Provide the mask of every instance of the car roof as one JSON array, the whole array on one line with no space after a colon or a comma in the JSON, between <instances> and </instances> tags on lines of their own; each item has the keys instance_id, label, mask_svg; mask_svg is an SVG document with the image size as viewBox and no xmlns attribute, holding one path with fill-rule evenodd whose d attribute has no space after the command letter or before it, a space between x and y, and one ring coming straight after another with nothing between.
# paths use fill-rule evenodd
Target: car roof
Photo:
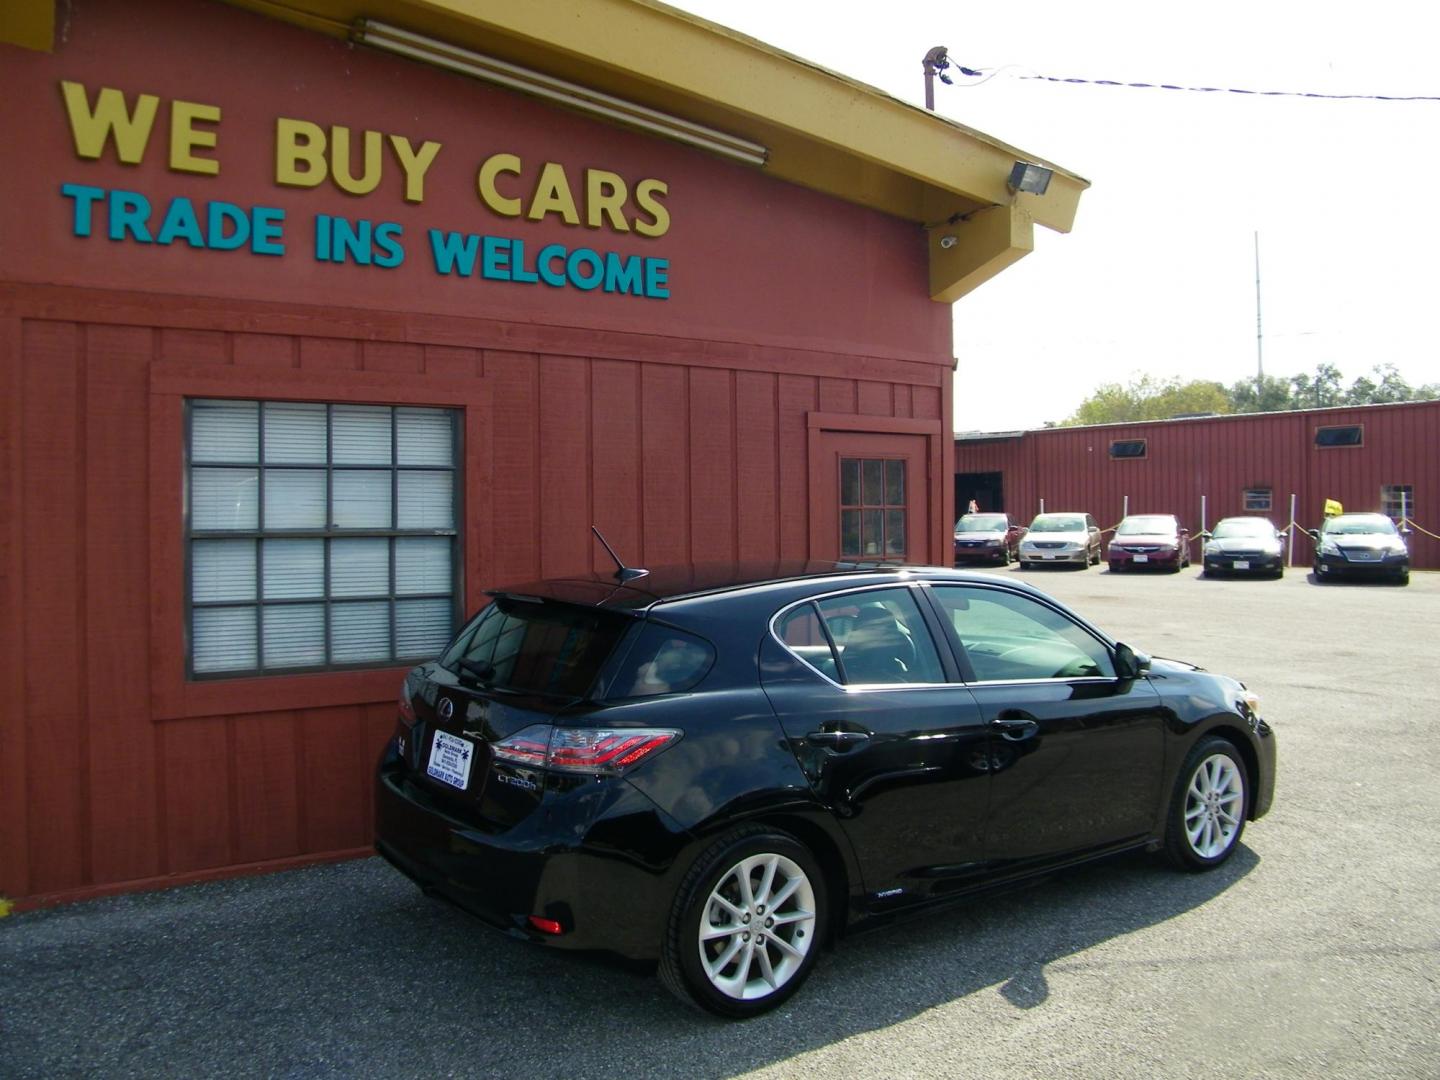
<instances>
[{"instance_id":1,"label":"car roof","mask_svg":"<svg viewBox=\"0 0 1440 1080\"><path fill-rule=\"evenodd\" d=\"M620 583L613 574L591 573L535 581L487 590L487 595L525 596L584 606L639 613L660 604L766 588L787 583L801 585L808 582L838 587L922 580L996 583L993 576L930 566L915 566L892 563L785 560L677 564L657 567L636 578ZM1024 582L1005 582L1027 591L1038 592Z\"/></svg>"}]
</instances>

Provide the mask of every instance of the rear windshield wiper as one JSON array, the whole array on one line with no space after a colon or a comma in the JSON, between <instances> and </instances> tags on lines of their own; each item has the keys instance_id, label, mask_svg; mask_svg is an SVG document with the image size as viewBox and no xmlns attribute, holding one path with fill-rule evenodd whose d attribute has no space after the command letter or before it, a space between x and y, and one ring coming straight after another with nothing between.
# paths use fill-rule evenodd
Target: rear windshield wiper
<instances>
[{"instance_id":1,"label":"rear windshield wiper","mask_svg":"<svg viewBox=\"0 0 1440 1080\"><path fill-rule=\"evenodd\" d=\"M496 674L493 664L468 658L461 658L458 662L462 682L469 682L488 687Z\"/></svg>"}]
</instances>

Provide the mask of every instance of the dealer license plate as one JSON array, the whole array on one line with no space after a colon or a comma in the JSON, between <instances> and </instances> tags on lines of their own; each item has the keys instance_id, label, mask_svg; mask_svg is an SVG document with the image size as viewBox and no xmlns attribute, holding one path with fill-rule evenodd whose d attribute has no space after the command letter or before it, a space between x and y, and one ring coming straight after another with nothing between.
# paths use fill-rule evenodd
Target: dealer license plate
<instances>
[{"instance_id":1,"label":"dealer license plate","mask_svg":"<svg viewBox=\"0 0 1440 1080\"><path fill-rule=\"evenodd\" d=\"M1137 563L1147 563L1149 560L1149 556L1145 554L1135 554L1133 557L1133 561Z\"/></svg>"},{"instance_id":2,"label":"dealer license plate","mask_svg":"<svg viewBox=\"0 0 1440 1080\"><path fill-rule=\"evenodd\" d=\"M442 731L436 731L427 768L428 775L461 790L466 790L474 754L474 745L468 740L454 736Z\"/></svg>"},{"instance_id":3,"label":"dealer license plate","mask_svg":"<svg viewBox=\"0 0 1440 1080\"><path fill-rule=\"evenodd\" d=\"M1233 563L1233 568L1237 570L1246 570L1250 568L1250 564L1248 560L1235 560Z\"/></svg>"}]
</instances>

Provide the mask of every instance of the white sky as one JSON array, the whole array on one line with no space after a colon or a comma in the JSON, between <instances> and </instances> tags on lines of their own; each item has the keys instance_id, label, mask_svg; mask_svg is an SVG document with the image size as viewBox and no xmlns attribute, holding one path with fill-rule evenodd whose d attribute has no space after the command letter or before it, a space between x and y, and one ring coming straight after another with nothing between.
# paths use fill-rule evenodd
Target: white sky
<instances>
[{"instance_id":1,"label":"white sky","mask_svg":"<svg viewBox=\"0 0 1440 1080\"><path fill-rule=\"evenodd\" d=\"M1070 235L1037 228L1036 251L955 305L956 430L1002 430L1033 427L1068 416L1100 382L1127 382L1139 373L1234 382L1256 371L1254 232L1260 233L1265 372L1285 377L1333 362L1348 381L1390 361L1412 385L1440 381L1440 349L1431 337L1440 286L1436 265L1440 227L1433 186L1440 183L1440 102L1331 101L1055 84L1018 78L1025 74L1309 92L1440 96L1440 5L1431 0L1138 2L1050 0L989 4L911 0L669 0L673 4L917 104L923 104L922 56L933 45L947 46L952 62L975 68L1018 66L978 86L936 84L936 111L1090 179Z\"/></svg>"}]
</instances>

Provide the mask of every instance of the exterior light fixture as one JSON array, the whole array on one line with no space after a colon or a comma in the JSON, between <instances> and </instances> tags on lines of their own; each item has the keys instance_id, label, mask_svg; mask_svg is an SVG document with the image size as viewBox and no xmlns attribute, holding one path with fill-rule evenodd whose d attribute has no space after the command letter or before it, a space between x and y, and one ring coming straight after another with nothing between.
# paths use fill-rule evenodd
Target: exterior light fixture
<instances>
[{"instance_id":1,"label":"exterior light fixture","mask_svg":"<svg viewBox=\"0 0 1440 1080\"><path fill-rule=\"evenodd\" d=\"M1054 170L1032 163L1016 161L1006 184L1012 192L1018 193L1022 192L1042 195L1046 192Z\"/></svg>"},{"instance_id":2,"label":"exterior light fixture","mask_svg":"<svg viewBox=\"0 0 1440 1080\"><path fill-rule=\"evenodd\" d=\"M362 19L354 25L353 40L549 101L577 111L694 146L744 164L764 166L769 150L759 144L611 95L374 20Z\"/></svg>"}]
</instances>

